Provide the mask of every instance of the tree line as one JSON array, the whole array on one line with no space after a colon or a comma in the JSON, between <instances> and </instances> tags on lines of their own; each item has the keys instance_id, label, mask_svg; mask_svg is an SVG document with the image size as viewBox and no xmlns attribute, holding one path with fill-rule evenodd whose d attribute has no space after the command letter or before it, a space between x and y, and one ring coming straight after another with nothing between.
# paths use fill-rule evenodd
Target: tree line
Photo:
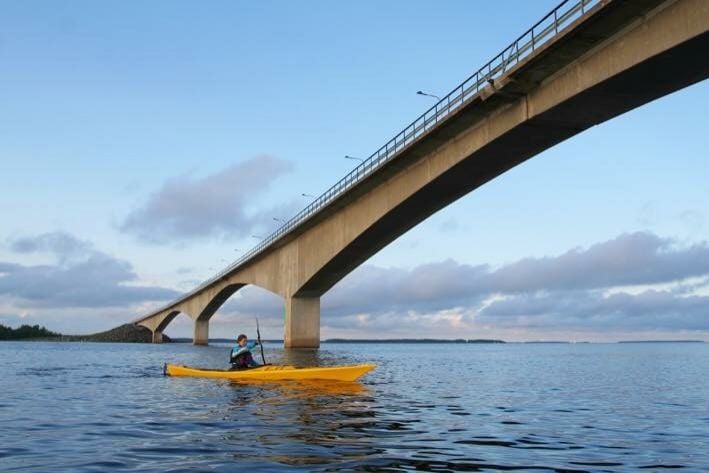
<instances>
[{"instance_id":1,"label":"tree line","mask_svg":"<svg viewBox=\"0 0 709 473\"><path fill-rule=\"evenodd\" d=\"M42 338L61 337L61 334L50 331L45 328L38 325L23 325L15 329L0 324L0 340L15 340L35 338Z\"/></svg>"}]
</instances>

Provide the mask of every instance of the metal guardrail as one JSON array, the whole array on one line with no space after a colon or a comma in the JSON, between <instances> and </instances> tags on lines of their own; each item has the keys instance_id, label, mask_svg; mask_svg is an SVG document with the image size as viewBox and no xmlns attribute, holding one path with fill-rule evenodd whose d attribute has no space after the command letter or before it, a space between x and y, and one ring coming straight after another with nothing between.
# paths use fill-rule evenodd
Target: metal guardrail
<instances>
[{"instance_id":1,"label":"metal guardrail","mask_svg":"<svg viewBox=\"0 0 709 473\"><path fill-rule=\"evenodd\" d=\"M583 16L588 9L604 0L564 0L512 43L386 143L340 180L257 245L215 276L207 280L195 289L153 313L160 312L188 298L245 263L302 224L396 156L413 143L436 127L456 110L476 97L484 86L530 55L539 47L558 34L561 29Z\"/></svg>"}]
</instances>

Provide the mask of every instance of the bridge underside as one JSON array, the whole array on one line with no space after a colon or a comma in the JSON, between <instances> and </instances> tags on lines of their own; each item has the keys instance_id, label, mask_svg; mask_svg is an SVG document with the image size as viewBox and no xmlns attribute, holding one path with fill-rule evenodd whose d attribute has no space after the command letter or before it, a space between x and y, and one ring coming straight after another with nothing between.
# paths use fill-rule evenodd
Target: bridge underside
<instances>
[{"instance_id":1,"label":"bridge underside","mask_svg":"<svg viewBox=\"0 0 709 473\"><path fill-rule=\"evenodd\" d=\"M513 167L564 140L627 111L709 77L709 32L709 2L702 0L650 1L642 2L609 2L592 15L538 50L533 56L516 66L392 160L262 254L202 290L164 310L136 321L154 331L156 341L177 312L186 312L195 322L195 343L207 343L209 319L231 295L246 284L256 284L284 297L286 317L284 338L286 347L315 347L319 345L320 318L320 296L368 258L432 214ZM661 4L654 11L647 8Z\"/></svg>"},{"instance_id":2,"label":"bridge underside","mask_svg":"<svg viewBox=\"0 0 709 473\"><path fill-rule=\"evenodd\" d=\"M658 98L698 82L709 76L709 61L702 57L709 49L709 36L704 34L632 68L621 74L603 82L536 116L530 118L479 149L471 157L456 164L443 174L415 192L409 198L367 229L332 259L309 281L298 291L300 295L315 295L323 293L378 251L429 216L510 169L549 148L589 128Z\"/></svg>"}]
</instances>

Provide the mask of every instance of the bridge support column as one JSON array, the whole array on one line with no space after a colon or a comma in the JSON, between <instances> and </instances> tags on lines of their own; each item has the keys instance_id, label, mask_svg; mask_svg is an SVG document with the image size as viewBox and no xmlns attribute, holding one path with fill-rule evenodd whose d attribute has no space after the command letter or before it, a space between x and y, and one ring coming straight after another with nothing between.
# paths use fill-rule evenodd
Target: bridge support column
<instances>
[{"instance_id":1,"label":"bridge support column","mask_svg":"<svg viewBox=\"0 0 709 473\"><path fill-rule=\"evenodd\" d=\"M194 328L193 345L208 345L209 329L209 320L196 320Z\"/></svg>"},{"instance_id":2,"label":"bridge support column","mask_svg":"<svg viewBox=\"0 0 709 473\"><path fill-rule=\"evenodd\" d=\"M152 343L162 343L163 339L163 335L161 331L155 330L152 333Z\"/></svg>"},{"instance_id":3,"label":"bridge support column","mask_svg":"<svg viewBox=\"0 0 709 473\"><path fill-rule=\"evenodd\" d=\"M320 297L291 297L286 299L285 304L285 321L284 348L318 348L320 344Z\"/></svg>"}]
</instances>

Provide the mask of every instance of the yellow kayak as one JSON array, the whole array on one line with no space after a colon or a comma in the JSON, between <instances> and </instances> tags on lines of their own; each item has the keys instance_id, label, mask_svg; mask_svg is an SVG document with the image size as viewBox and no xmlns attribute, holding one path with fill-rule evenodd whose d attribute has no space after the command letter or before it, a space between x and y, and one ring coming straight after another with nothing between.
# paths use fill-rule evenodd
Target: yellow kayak
<instances>
[{"instance_id":1,"label":"yellow kayak","mask_svg":"<svg viewBox=\"0 0 709 473\"><path fill-rule=\"evenodd\" d=\"M165 364L164 371L166 375L211 378L218 378L238 380L307 380L312 379L346 381L353 381L375 368L376 364L367 364L343 366L298 368L292 366L270 365L244 370L229 370L194 368L179 365Z\"/></svg>"}]
</instances>

